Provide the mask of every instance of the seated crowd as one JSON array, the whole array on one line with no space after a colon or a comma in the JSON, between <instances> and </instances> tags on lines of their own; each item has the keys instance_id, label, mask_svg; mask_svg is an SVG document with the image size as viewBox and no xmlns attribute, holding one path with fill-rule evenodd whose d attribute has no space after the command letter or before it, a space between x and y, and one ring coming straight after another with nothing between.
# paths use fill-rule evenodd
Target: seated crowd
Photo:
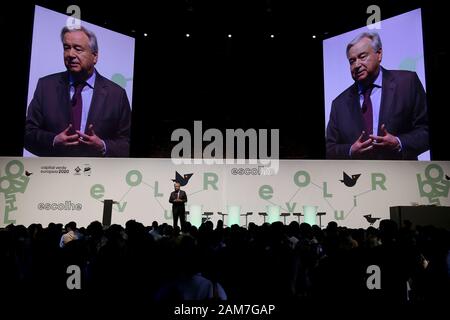
<instances>
[{"instance_id":1,"label":"seated crowd","mask_svg":"<svg viewBox=\"0 0 450 320\"><path fill-rule=\"evenodd\" d=\"M4 292L35 296L44 290L56 296L101 297L138 296L152 302L199 301L269 302L284 301L308 302L321 301L372 301L409 304L448 299L450 272L450 231L429 226L412 227L408 222L401 229L392 220L381 220L379 228L353 229L338 226L336 222L331 222L323 229L303 223L291 222L288 226L278 222L259 226L251 222L246 229L237 225L226 228L220 220L215 227L209 220L197 228L187 223L181 229L155 222L150 227L130 219L124 227L116 224L106 227L96 220L84 228L77 228L75 221L65 225L51 223L45 228L40 224L9 226L0 230L0 274L4 276L2 282ZM66 269L72 265L79 266L81 277L80 290L69 290L67 285L69 274ZM367 283L372 273L367 268L374 265L380 267L380 289L370 290Z\"/></svg>"}]
</instances>

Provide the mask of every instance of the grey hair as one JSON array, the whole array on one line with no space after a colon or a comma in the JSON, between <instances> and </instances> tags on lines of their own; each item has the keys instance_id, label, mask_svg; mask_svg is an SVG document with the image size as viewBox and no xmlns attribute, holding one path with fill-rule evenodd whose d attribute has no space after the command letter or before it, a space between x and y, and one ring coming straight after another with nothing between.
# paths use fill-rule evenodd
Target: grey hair
<instances>
[{"instance_id":1,"label":"grey hair","mask_svg":"<svg viewBox=\"0 0 450 320\"><path fill-rule=\"evenodd\" d=\"M378 50L382 49L382 44L381 39L378 33L376 32L364 32L356 36L347 46L346 51L347 57L349 52L350 48L360 41L361 39L366 38L370 39L371 41L371 45L374 51L378 53Z\"/></svg>"},{"instance_id":2,"label":"grey hair","mask_svg":"<svg viewBox=\"0 0 450 320\"><path fill-rule=\"evenodd\" d=\"M94 53L98 53L98 44L96 36L93 32L87 29L82 26L80 26L76 28L69 28L66 26L62 28L61 33L61 41L64 42L64 35L69 32L80 31L84 32L88 38L89 40L89 46L92 52Z\"/></svg>"}]
</instances>

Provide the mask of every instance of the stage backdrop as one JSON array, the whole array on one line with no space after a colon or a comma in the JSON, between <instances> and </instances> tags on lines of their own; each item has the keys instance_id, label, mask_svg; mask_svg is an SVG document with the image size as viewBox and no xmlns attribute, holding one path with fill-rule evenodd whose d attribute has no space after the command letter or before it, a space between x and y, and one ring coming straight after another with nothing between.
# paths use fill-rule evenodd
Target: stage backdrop
<instances>
[{"instance_id":1,"label":"stage backdrop","mask_svg":"<svg viewBox=\"0 0 450 320\"><path fill-rule=\"evenodd\" d=\"M187 208L194 223L198 224L201 212L208 211L214 212L213 221L220 219L216 212L229 213L225 218L225 224L239 223L245 225L245 218L239 215L249 211L254 212L247 220L261 225L263 218L258 212L269 212L268 221L277 221L279 213L290 212L287 223L298 218L291 213L303 212L310 223L318 223L320 219L315 219L315 212L327 212L322 218L322 226L332 220L350 227L367 227L372 223L377 228L379 221L374 222L370 218L389 218L389 206L410 205L449 205L450 171L450 162L344 161L312 161L282 160L277 175L265 175L266 169L257 165L218 164L210 165L205 164L175 165L168 159L111 159L79 158L0 158L0 225L41 223L45 226L50 222L66 223L72 220L85 227L93 220L102 221L104 199L111 199L119 202L113 206L112 223L124 224L128 219L135 219L149 226L155 219L159 222L171 222L171 207L168 200L177 171L188 197Z\"/></svg>"}]
</instances>

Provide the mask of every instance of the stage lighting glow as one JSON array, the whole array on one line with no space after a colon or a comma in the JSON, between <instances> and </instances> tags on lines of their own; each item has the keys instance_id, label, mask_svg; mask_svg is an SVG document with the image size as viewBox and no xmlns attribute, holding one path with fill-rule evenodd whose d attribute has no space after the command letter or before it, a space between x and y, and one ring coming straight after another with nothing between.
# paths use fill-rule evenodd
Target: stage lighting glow
<instances>
[{"instance_id":1,"label":"stage lighting glow","mask_svg":"<svg viewBox=\"0 0 450 320\"><path fill-rule=\"evenodd\" d=\"M381 64L384 68L394 70L406 70L415 72L426 91L424 51L424 46L422 34L422 18L421 9L417 9L412 11L386 19L382 21L382 29L378 29L373 30L366 26L323 40L324 82L325 108L325 130L328 123L331 110L332 101L347 88L354 83L349 71L349 64L346 54L346 47L349 42L362 32L375 31L380 35L383 47L382 63ZM427 151L417 157L421 160L430 160L430 152Z\"/></svg>"},{"instance_id":2,"label":"stage lighting glow","mask_svg":"<svg viewBox=\"0 0 450 320\"><path fill-rule=\"evenodd\" d=\"M199 228L202 222L202 205L190 205L189 208L189 220L191 224L192 225L198 228Z\"/></svg>"},{"instance_id":3,"label":"stage lighting glow","mask_svg":"<svg viewBox=\"0 0 450 320\"><path fill-rule=\"evenodd\" d=\"M277 205L268 205L267 207L266 205L267 213L267 221L268 223L272 223L280 221L280 207Z\"/></svg>"},{"instance_id":4,"label":"stage lighting glow","mask_svg":"<svg viewBox=\"0 0 450 320\"><path fill-rule=\"evenodd\" d=\"M230 226L234 225L235 224L240 225L240 206L236 205L232 205L228 206L228 221L227 225Z\"/></svg>"}]
</instances>

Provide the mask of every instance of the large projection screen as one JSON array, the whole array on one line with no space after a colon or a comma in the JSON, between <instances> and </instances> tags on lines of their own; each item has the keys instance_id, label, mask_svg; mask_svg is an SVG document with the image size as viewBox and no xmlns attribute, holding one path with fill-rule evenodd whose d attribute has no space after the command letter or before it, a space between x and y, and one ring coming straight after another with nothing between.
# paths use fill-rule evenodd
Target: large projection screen
<instances>
[{"instance_id":1,"label":"large projection screen","mask_svg":"<svg viewBox=\"0 0 450 320\"><path fill-rule=\"evenodd\" d=\"M325 112L325 130L329 120L332 101L354 82L351 76L349 63L346 56L346 45L359 34L363 32L374 31L380 35L383 46L383 57L381 65L386 69L399 70L407 70L416 72L426 91L422 26L421 9L418 9L387 19L380 21L380 29L369 29L373 26L365 26L325 40L323 42L324 82ZM419 160L430 160L429 150L419 156Z\"/></svg>"},{"instance_id":2,"label":"large projection screen","mask_svg":"<svg viewBox=\"0 0 450 320\"><path fill-rule=\"evenodd\" d=\"M69 16L39 6L35 6L32 43L27 102L27 107L30 104L39 78L66 70L63 59L63 47L60 37L60 33L62 29L66 24ZM95 33L98 40L99 52L98 57L98 61L95 67L101 75L118 84L125 89L130 105L132 105L133 75L134 67L135 39L117 32L112 31L96 25L83 21L83 13L81 10L81 25L86 28ZM34 155L24 149L24 157Z\"/></svg>"}]
</instances>

